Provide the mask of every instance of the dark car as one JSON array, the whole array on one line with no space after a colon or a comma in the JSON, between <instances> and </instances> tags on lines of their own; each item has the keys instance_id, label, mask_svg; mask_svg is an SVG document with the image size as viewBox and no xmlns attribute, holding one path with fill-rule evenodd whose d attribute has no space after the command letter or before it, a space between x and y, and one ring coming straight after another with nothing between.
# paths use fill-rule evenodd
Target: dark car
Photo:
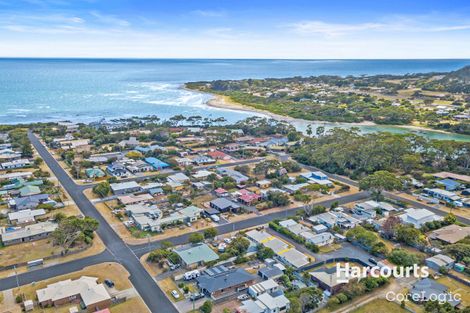
<instances>
[{"instance_id":1,"label":"dark car","mask_svg":"<svg viewBox=\"0 0 470 313\"><path fill-rule=\"evenodd\" d=\"M190 300L193 301L195 301L199 299L204 298L204 294L202 293L194 293L190 296Z\"/></svg>"},{"instance_id":2,"label":"dark car","mask_svg":"<svg viewBox=\"0 0 470 313\"><path fill-rule=\"evenodd\" d=\"M368 261L373 264L376 265L378 264L377 260L376 260L373 258L369 258Z\"/></svg>"},{"instance_id":3,"label":"dark car","mask_svg":"<svg viewBox=\"0 0 470 313\"><path fill-rule=\"evenodd\" d=\"M115 286L114 282L112 280L106 279L105 278L104 283L110 288L111 288Z\"/></svg>"}]
</instances>

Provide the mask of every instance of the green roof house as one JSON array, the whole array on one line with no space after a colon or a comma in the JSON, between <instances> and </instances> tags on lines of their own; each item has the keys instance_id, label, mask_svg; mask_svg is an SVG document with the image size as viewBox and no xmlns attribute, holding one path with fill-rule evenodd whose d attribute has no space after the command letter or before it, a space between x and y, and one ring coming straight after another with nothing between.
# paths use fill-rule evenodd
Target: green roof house
<instances>
[{"instance_id":1,"label":"green roof house","mask_svg":"<svg viewBox=\"0 0 470 313\"><path fill-rule=\"evenodd\" d=\"M92 178L100 178L105 176L105 172L98 168L89 168L85 170L87 177Z\"/></svg>"},{"instance_id":2,"label":"green roof house","mask_svg":"<svg viewBox=\"0 0 470 313\"><path fill-rule=\"evenodd\" d=\"M194 268L205 263L217 260L219 257L207 244L201 243L193 246L180 248L174 250L180 257L184 266L188 268Z\"/></svg>"},{"instance_id":3,"label":"green roof house","mask_svg":"<svg viewBox=\"0 0 470 313\"><path fill-rule=\"evenodd\" d=\"M39 187L35 186L32 186L28 185L19 189L20 193L20 196L23 197L40 194L41 192Z\"/></svg>"}]
</instances>

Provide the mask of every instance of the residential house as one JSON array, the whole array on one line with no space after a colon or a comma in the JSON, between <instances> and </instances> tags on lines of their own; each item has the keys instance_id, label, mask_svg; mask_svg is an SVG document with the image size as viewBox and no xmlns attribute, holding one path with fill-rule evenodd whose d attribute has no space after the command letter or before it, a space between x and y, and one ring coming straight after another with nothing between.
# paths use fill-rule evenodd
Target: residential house
<instances>
[{"instance_id":1,"label":"residential house","mask_svg":"<svg viewBox=\"0 0 470 313\"><path fill-rule=\"evenodd\" d=\"M454 307L460 304L460 301L456 300L455 297L450 294L448 290L448 287L430 278L424 278L414 283L410 291L410 296L415 302L422 303L426 302L432 299L440 299L440 301L445 301L449 303Z\"/></svg>"},{"instance_id":2,"label":"residential house","mask_svg":"<svg viewBox=\"0 0 470 313\"><path fill-rule=\"evenodd\" d=\"M240 206L232 201L225 198L217 198L211 201L210 202L210 207L214 209L216 209L220 212L234 211L238 211L240 207Z\"/></svg>"},{"instance_id":3,"label":"residential house","mask_svg":"<svg viewBox=\"0 0 470 313\"><path fill-rule=\"evenodd\" d=\"M331 211L323 213L307 218L309 221L315 224L322 224L329 228L333 228L335 226L345 229L350 229L355 227L360 224L359 220L353 217L342 212Z\"/></svg>"},{"instance_id":4,"label":"residential house","mask_svg":"<svg viewBox=\"0 0 470 313\"><path fill-rule=\"evenodd\" d=\"M425 259L425 265L437 272L439 272L443 268L447 270L451 269L453 268L455 264L455 260L446 255L440 254L438 254L431 257Z\"/></svg>"},{"instance_id":5,"label":"residential house","mask_svg":"<svg viewBox=\"0 0 470 313\"><path fill-rule=\"evenodd\" d=\"M128 147L133 148L137 147L140 143L137 139L136 137L130 137L129 139L120 141L118 144L120 146L123 148L124 148Z\"/></svg>"},{"instance_id":6,"label":"residential house","mask_svg":"<svg viewBox=\"0 0 470 313\"><path fill-rule=\"evenodd\" d=\"M313 244L320 247L331 244L333 243L335 239L334 235L328 232L318 233L320 234L314 234L311 232L301 232L300 236L305 239L307 243Z\"/></svg>"},{"instance_id":7,"label":"residential house","mask_svg":"<svg viewBox=\"0 0 470 313\"><path fill-rule=\"evenodd\" d=\"M34 210L28 209L20 211L9 213L8 215L8 219L11 224L16 225L26 225L35 223L37 217L44 216L47 212L43 209L36 209Z\"/></svg>"},{"instance_id":8,"label":"residential house","mask_svg":"<svg viewBox=\"0 0 470 313\"><path fill-rule=\"evenodd\" d=\"M98 278L86 276L83 276L75 280L68 279L47 285L47 287L36 291L38 302L40 306L44 308L52 306L58 307L62 305L71 304L69 303L81 304L88 312L92 312L108 308L112 304L111 297L104 285L97 283Z\"/></svg>"},{"instance_id":9,"label":"residential house","mask_svg":"<svg viewBox=\"0 0 470 313\"><path fill-rule=\"evenodd\" d=\"M8 162L4 162L0 164L1 168L2 169L6 170L11 169L23 168L31 165L31 162L27 159L17 159Z\"/></svg>"},{"instance_id":10,"label":"residential house","mask_svg":"<svg viewBox=\"0 0 470 313\"><path fill-rule=\"evenodd\" d=\"M207 263L218 260L219 258L218 254L213 251L208 245L203 243L198 244L187 247L183 247L172 250L179 256L184 267L189 268L195 268L199 266L202 266Z\"/></svg>"},{"instance_id":11,"label":"residential house","mask_svg":"<svg viewBox=\"0 0 470 313\"><path fill-rule=\"evenodd\" d=\"M106 174L101 169L97 168L89 168L85 170L85 173L88 178L93 178L91 179L97 178L101 178L105 176Z\"/></svg>"},{"instance_id":12,"label":"residential house","mask_svg":"<svg viewBox=\"0 0 470 313\"><path fill-rule=\"evenodd\" d=\"M266 189L270 187L271 185L272 184L270 180L261 180L256 182L256 186L262 189Z\"/></svg>"},{"instance_id":13,"label":"residential house","mask_svg":"<svg viewBox=\"0 0 470 313\"><path fill-rule=\"evenodd\" d=\"M226 154L225 153L221 151L215 150L216 151L211 151L207 153L208 154L206 155L215 160L222 160L226 161L231 160L231 156Z\"/></svg>"},{"instance_id":14,"label":"residential house","mask_svg":"<svg viewBox=\"0 0 470 313\"><path fill-rule=\"evenodd\" d=\"M437 188L424 188L423 191L425 194L437 199L442 200L449 203L454 203L458 201L460 201L461 198L453 192Z\"/></svg>"},{"instance_id":15,"label":"residential house","mask_svg":"<svg viewBox=\"0 0 470 313\"><path fill-rule=\"evenodd\" d=\"M445 190L450 191L454 191L460 189L462 186L463 185L453 179L447 178L445 179L444 179L436 181L436 183L445 187Z\"/></svg>"},{"instance_id":16,"label":"residential house","mask_svg":"<svg viewBox=\"0 0 470 313\"><path fill-rule=\"evenodd\" d=\"M155 170L161 170L170 166L166 163L156 158L152 157L147 157L146 159L145 157L145 162L146 162L152 166Z\"/></svg>"},{"instance_id":17,"label":"residential house","mask_svg":"<svg viewBox=\"0 0 470 313\"><path fill-rule=\"evenodd\" d=\"M19 192L21 197L25 197L39 194L42 192L38 186L31 185L27 185L19 189Z\"/></svg>"},{"instance_id":18,"label":"residential house","mask_svg":"<svg viewBox=\"0 0 470 313\"><path fill-rule=\"evenodd\" d=\"M33 209L37 207L37 206L41 204L45 204L56 205L55 201L49 199L49 195L47 194L35 194L37 195L32 195L30 196L13 198L13 199L9 201L9 206L12 210L19 211L29 209Z\"/></svg>"},{"instance_id":19,"label":"residential house","mask_svg":"<svg viewBox=\"0 0 470 313\"><path fill-rule=\"evenodd\" d=\"M168 181L170 182L170 181L183 184L183 183L191 181L190 180L190 178L183 173L175 173L177 174L169 175L167 178Z\"/></svg>"},{"instance_id":20,"label":"residential house","mask_svg":"<svg viewBox=\"0 0 470 313\"><path fill-rule=\"evenodd\" d=\"M151 171L153 170L153 166L141 160L136 160L131 162L130 162L127 164L126 169L130 172L134 174L139 173Z\"/></svg>"},{"instance_id":21,"label":"residential house","mask_svg":"<svg viewBox=\"0 0 470 313\"><path fill-rule=\"evenodd\" d=\"M355 204L354 209L353 207L353 212L361 218L368 219L374 219L376 216L376 210L379 206L379 204L375 201L368 201L364 202Z\"/></svg>"},{"instance_id":22,"label":"residential house","mask_svg":"<svg viewBox=\"0 0 470 313\"><path fill-rule=\"evenodd\" d=\"M433 231L428 237L434 240L439 240L447 244L453 244L469 236L470 236L470 226L462 226L455 224L450 224L452 225L445 226L439 229Z\"/></svg>"},{"instance_id":23,"label":"residential house","mask_svg":"<svg viewBox=\"0 0 470 313\"><path fill-rule=\"evenodd\" d=\"M202 275L196 278L197 285L201 292L215 300L235 294L240 291L245 290L255 282L256 277L245 270L241 268L229 269L222 265L215 267L206 269Z\"/></svg>"},{"instance_id":24,"label":"residential house","mask_svg":"<svg viewBox=\"0 0 470 313\"><path fill-rule=\"evenodd\" d=\"M282 270L275 266L267 266L258 270L258 275L262 278L266 280L269 279L279 279L284 273Z\"/></svg>"},{"instance_id":25,"label":"residential house","mask_svg":"<svg viewBox=\"0 0 470 313\"><path fill-rule=\"evenodd\" d=\"M110 184L113 194L118 195L122 195L131 193L140 192L142 191L142 187L136 182L134 181L130 181L128 182L116 183Z\"/></svg>"},{"instance_id":26,"label":"residential house","mask_svg":"<svg viewBox=\"0 0 470 313\"><path fill-rule=\"evenodd\" d=\"M424 224L427 222L430 222L438 220L442 220L442 217L437 215L434 213L428 210L424 209L417 209L411 208L405 210L405 213L399 216L403 223L412 224L415 228L419 228Z\"/></svg>"},{"instance_id":27,"label":"residential house","mask_svg":"<svg viewBox=\"0 0 470 313\"><path fill-rule=\"evenodd\" d=\"M238 313L278 313L287 312L290 307L290 302L288 298L282 293L272 294L268 293L264 293L257 298L257 300L246 300L242 302L242 306L240 306L237 310Z\"/></svg>"},{"instance_id":28,"label":"residential house","mask_svg":"<svg viewBox=\"0 0 470 313\"><path fill-rule=\"evenodd\" d=\"M154 200L154 199L151 194L145 193L146 194L132 195L134 194L120 196L118 197L118 201L124 205L128 205L147 202Z\"/></svg>"},{"instance_id":29,"label":"residential house","mask_svg":"<svg viewBox=\"0 0 470 313\"><path fill-rule=\"evenodd\" d=\"M271 279L267 279L269 280L265 280L253 285L248 288L248 294L255 299L262 294L267 293L273 293L277 292L281 290L279 284L273 280Z\"/></svg>"},{"instance_id":30,"label":"residential house","mask_svg":"<svg viewBox=\"0 0 470 313\"><path fill-rule=\"evenodd\" d=\"M192 162L198 165L200 165L211 164L216 163L217 160L208 155L200 155L192 159Z\"/></svg>"},{"instance_id":31,"label":"residential house","mask_svg":"<svg viewBox=\"0 0 470 313\"><path fill-rule=\"evenodd\" d=\"M342 288L347 284L348 280L346 273L342 271L343 272L337 273L336 267L332 267L330 268L320 269L309 273L311 276L312 280L316 282L320 288L327 291L331 294L335 294L341 291Z\"/></svg>"},{"instance_id":32,"label":"residential house","mask_svg":"<svg viewBox=\"0 0 470 313\"><path fill-rule=\"evenodd\" d=\"M240 145L236 143L231 143L226 145L225 145L223 149L225 151L230 152L234 152L240 150Z\"/></svg>"},{"instance_id":33,"label":"residential house","mask_svg":"<svg viewBox=\"0 0 470 313\"><path fill-rule=\"evenodd\" d=\"M183 167L190 166L192 164L193 160L190 159L185 157L176 157L175 160L178 166Z\"/></svg>"},{"instance_id":34,"label":"residential house","mask_svg":"<svg viewBox=\"0 0 470 313\"><path fill-rule=\"evenodd\" d=\"M213 172L205 170L200 170L195 173L191 175L194 178L199 180L200 179L207 179L210 175L214 174Z\"/></svg>"},{"instance_id":35,"label":"residential house","mask_svg":"<svg viewBox=\"0 0 470 313\"><path fill-rule=\"evenodd\" d=\"M317 184L321 185L332 186L333 184L329 179L327 175L319 171L314 171L316 172L308 172L300 174L300 176L305 178L311 183Z\"/></svg>"},{"instance_id":36,"label":"residential house","mask_svg":"<svg viewBox=\"0 0 470 313\"><path fill-rule=\"evenodd\" d=\"M116 177L120 177L127 176L128 174L128 172L126 168L122 163L118 162L114 162L109 165L108 165L106 169L109 174Z\"/></svg>"},{"instance_id":37,"label":"residential house","mask_svg":"<svg viewBox=\"0 0 470 313\"><path fill-rule=\"evenodd\" d=\"M59 226L55 223L49 222L39 222L41 223L32 224L21 228L8 231L9 230L3 230L0 234L3 245L7 246L21 243L34 241L46 238Z\"/></svg>"},{"instance_id":38,"label":"residential house","mask_svg":"<svg viewBox=\"0 0 470 313\"><path fill-rule=\"evenodd\" d=\"M224 176L228 176L234 180L238 185L242 184L248 181L249 179L250 178L246 176L239 172L238 171L226 168L218 168L217 171L220 174Z\"/></svg>"}]
</instances>

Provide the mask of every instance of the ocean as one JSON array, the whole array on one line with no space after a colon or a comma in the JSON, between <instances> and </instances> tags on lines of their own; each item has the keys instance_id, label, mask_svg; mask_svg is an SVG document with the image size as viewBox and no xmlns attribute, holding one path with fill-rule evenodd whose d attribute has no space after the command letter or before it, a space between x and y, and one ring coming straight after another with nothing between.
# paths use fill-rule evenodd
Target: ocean
<instances>
[{"instance_id":1,"label":"ocean","mask_svg":"<svg viewBox=\"0 0 470 313\"><path fill-rule=\"evenodd\" d=\"M178 59L29 59L0 59L0 124L7 124L68 120L88 122L104 118L108 119L135 116L156 115L164 120L179 113L187 116L196 115L214 118L223 117L232 122L254 115L249 113L209 107L204 103L212 97L206 94L185 90L180 87L186 82L202 80L256 78L324 75L343 75L402 74L424 72L445 72L455 70L470 64L470 59L462 60L270 60Z\"/></svg>"}]
</instances>

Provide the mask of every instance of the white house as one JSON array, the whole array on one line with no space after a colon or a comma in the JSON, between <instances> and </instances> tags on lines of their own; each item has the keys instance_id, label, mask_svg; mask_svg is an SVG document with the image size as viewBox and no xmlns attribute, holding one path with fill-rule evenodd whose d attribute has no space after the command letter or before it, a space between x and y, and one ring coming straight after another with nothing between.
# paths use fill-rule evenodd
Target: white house
<instances>
[{"instance_id":1,"label":"white house","mask_svg":"<svg viewBox=\"0 0 470 313\"><path fill-rule=\"evenodd\" d=\"M427 222L430 222L438 220L442 220L442 217L437 215L434 213L428 210L424 209L417 209L411 208L404 211L406 212L398 217L405 223L412 224L415 228L419 228L424 224Z\"/></svg>"}]
</instances>

